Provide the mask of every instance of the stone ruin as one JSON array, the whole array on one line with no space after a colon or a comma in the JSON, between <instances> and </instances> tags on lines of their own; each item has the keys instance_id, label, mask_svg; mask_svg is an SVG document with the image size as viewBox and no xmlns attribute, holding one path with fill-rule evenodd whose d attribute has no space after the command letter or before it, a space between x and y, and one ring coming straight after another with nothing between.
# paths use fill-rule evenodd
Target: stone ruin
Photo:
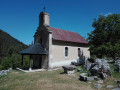
<instances>
[{"instance_id":1,"label":"stone ruin","mask_svg":"<svg viewBox=\"0 0 120 90\"><path fill-rule=\"evenodd\" d=\"M104 79L108 76L111 76L109 64L107 60L103 59L96 59L94 63L92 63L89 70L91 74L91 75L95 76L94 75L98 74L100 77L100 78Z\"/></svg>"},{"instance_id":2,"label":"stone ruin","mask_svg":"<svg viewBox=\"0 0 120 90\"><path fill-rule=\"evenodd\" d=\"M103 87L105 85L100 85L103 84L103 80L100 79L105 79L110 76L111 76L110 68L109 63L112 63L105 59L97 59L93 62L92 60L92 62L88 59L80 59L78 60L76 61L78 62L71 62L72 65L67 66L63 66L64 72L65 73L69 74L73 73L71 74L75 73L75 69L77 69L78 72L84 72L82 73L81 73L79 79L82 81L90 81L97 80L97 84L96 82L95 86L98 90L99 89ZM117 68L117 71L120 72L120 59L117 59L114 64ZM118 88L110 89L113 90L120 90L120 81L119 79L116 83L118 84ZM84 71L79 68L74 67L76 66L80 66L81 65L89 72ZM106 88L109 89L114 87L110 85L107 85ZM113 64L113 59L112 62Z\"/></svg>"},{"instance_id":3,"label":"stone ruin","mask_svg":"<svg viewBox=\"0 0 120 90\"><path fill-rule=\"evenodd\" d=\"M107 60L103 59L96 59L94 63L89 61L90 60L85 59L84 62L84 63L83 67L90 72L89 73L88 75L84 74L81 74L80 76L80 80L86 81L87 80L93 80L98 79L95 77L99 75L99 77L103 79L107 78L107 76L111 76L109 64Z\"/></svg>"},{"instance_id":4,"label":"stone ruin","mask_svg":"<svg viewBox=\"0 0 120 90\"><path fill-rule=\"evenodd\" d=\"M115 60L114 66L115 65L117 67L117 71L120 72L120 59L119 59Z\"/></svg>"},{"instance_id":5,"label":"stone ruin","mask_svg":"<svg viewBox=\"0 0 120 90\"><path fill-rule=\"evenodd\" d=\"M8 72L12 71L12 68L7 69L9 70L4 70L0 71L0 77L4 75L7 75Z\"/></svg>"}]
</instances>

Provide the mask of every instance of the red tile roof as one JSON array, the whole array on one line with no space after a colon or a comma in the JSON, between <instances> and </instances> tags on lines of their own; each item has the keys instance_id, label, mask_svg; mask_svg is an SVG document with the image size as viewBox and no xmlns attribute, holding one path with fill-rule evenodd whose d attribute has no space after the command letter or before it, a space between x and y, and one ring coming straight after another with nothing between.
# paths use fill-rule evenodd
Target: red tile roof
<instances>
[{"instance_id":1,"label":"red tile roof","mask_svg":"<svg viewBox=\"0 0 120 90\"><path fill-rule=\"evenodd\" d=\"M49 27L49 30L52 31L52 36L53 40L57 40L70 42L83 43L88 44L88 42L81 36L77 33L69 31L59 29L51 27Z\"/></svg>"}]
</instances>

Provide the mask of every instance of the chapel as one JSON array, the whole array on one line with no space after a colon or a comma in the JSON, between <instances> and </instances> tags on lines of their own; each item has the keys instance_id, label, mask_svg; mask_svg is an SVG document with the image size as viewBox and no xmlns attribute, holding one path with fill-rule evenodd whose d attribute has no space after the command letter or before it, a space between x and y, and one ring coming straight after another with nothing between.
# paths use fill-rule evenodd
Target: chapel
<instances>
[{"instance_id":1,"label":"chapel","mask_svg":"<svg viewBox=\"0 0 120 90\"><path fill-rule=\"evenodd\" d=\"M61 67L65 65L70 65L71 63L71 62L79 60L77 59L85 58L90 58L89 44L88 43L82 36L75 32L73 32L56 28L49 25L49 14L43 11L43 12L40 13L39 18L39 25L35 33L34 38L34 45L26 49L21 52L22 55L30 55L33 61L33 66L30 67L45 69L48 69L57 68Z\"/></svg>"}]
</instances>

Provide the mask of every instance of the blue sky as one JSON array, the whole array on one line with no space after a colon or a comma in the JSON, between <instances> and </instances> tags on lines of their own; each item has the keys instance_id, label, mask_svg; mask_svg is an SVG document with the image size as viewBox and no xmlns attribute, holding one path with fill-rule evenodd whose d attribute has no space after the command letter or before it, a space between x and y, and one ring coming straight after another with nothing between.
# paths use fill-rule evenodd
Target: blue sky
<instances>
[{"instance_id":1,"label":"blue sky","mask_svg":"<svg viewBox=\"0 0 120 90\"><path fill-rule=\"evenodd\" d=\"M39 20L39 13L44 10L43 9L44 3L46 7L46 12L49 13L50 17L50 26L53 27L62 29L79 33L82 36L86 38L87 38L87 33L91 33L90 32L95 29L91 27L94 20L94 18L98 18L98 15L104 15L116 13L119 14L120 12L120 0L0 0L0 29L1 29L8 33L20 41L26 44L30 44L34 39L33 36L37 29Z\"/></svg>"}]
</instances>

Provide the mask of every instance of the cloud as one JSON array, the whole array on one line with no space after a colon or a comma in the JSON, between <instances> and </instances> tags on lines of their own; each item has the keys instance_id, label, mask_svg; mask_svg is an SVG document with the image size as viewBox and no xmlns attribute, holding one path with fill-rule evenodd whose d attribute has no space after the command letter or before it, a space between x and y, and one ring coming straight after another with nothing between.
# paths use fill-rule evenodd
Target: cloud
<instances>
[{"instance_id":1,"label":"cloud","mask_svg":"<svg viewBox=\"0 0 120 90\"><path fill-rule=\"evenodd\" d=\"M106 17L107 17L107 16L112 14L113 13L109 12L103 15Z\"/></svg>"}]
</instances>

